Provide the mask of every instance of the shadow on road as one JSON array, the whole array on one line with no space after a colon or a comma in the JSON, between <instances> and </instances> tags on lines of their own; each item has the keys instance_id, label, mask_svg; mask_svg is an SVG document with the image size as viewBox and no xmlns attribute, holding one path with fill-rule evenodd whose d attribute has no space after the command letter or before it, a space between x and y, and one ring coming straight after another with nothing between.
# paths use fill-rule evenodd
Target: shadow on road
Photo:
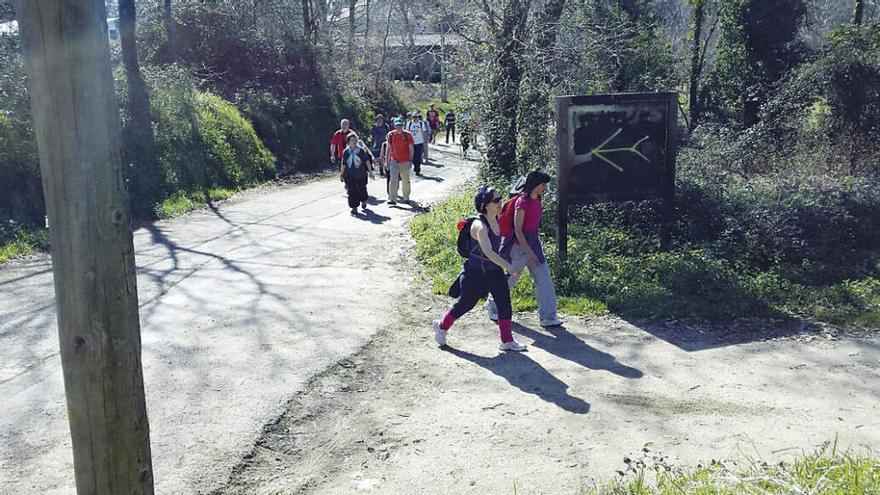
<instances>
[{"instance_id":1,"label":"shadow on road","mask_svg":"<svg viewBox=\"0 0 880 495\"><path fill-rule=\"evenodd\" d=\"M618 363L613 355L595 349L561 326L548 329L551 335L546 334L514 322L513 331L534 341L533 345L559 357L593 370L606 370L622 377L636 379L641 378L644 374L641 370Z\"/></svg>"},{"instance_id":2,"label":"shadow on road","mask_svg":"<svg viewBox=\"0 0 880 495\"><path fill-rule=\"evenodd\" d=\"M368 221L374 224L380 224L385 222L391 219L391 217L378 214L369 209L367 209L353 216L356 217L355 218Z\"/></svg>"},{"instance_id":3,"label":"shadow on road","mask_svg":"<svg viewBox=\"0 0 880 495\"><path fill-rule=\"evenodd\" d=\"M421 180L425 180L437 182L443 182L445 179L441 177L436 176L420 175L422 176L418 176Z\"/></svg>"},{"instance_id":4,"label":"shadow on road","mask_svg":"<svg viewBox=\"0 0 880 495\"><path fill-rule=\"evenodd\" d=\"M577 414L585 414L589 412L591 406L582 399L568 394L568 385L558 379L537 363L523 353L507 352L491 357L481 356L447 346L443 346L443 350L453 355L478 365L507 380L510 384L526 393L535 395L545 401L553 403L565 410Z\"/></svg>"},{"instance_id":5,"label":"shadow on road","mask_svg":"<svg viewBox=\"0 0 880 495\"><path fill-rule=\"evenodd\" d=\"M632 325L687 352L693 352L722 347L739 345L781 338L791 338L801 336L820 335L822 327L811 323L790 318L767 321L763 320L708 323L703 323L671 320L669 321L627 320Z\"/></svg>"}]
</instances>

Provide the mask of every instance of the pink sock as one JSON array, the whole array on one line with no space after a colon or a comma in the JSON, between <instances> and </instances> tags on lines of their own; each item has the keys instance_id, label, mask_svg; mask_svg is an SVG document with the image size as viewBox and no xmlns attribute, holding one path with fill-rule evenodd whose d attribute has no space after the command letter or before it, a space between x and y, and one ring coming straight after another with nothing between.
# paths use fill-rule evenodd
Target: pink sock
<instances>
[{"instance_id":1,"label":"pink sock","mask_svg":"<svg viewBox=\"0 0 880 495\"><path fill-rule=\"evenodd\" d=\"M512 320L508 319L499 319L498 324L500 331L501 339L502 343L510 342L514 340L512 334Z\"/></svg>"},{"instance_id":2,"label":"pink sock","mask_svg":"<svg viewBox=\"0 0 880 495\"><path fill-rule=\"evenodd\" d=\"M455 318L449 310L443 317L440 323L440 328L445 331L449 329L455 322Z\"/></svg>"}]
</instances>

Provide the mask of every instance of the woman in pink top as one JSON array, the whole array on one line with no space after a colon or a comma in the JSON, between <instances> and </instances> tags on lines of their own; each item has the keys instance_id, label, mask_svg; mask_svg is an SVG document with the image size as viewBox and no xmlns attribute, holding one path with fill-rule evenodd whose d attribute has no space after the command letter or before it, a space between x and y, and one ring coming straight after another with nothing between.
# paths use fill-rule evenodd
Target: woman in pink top
<instances>
[{"instance_id":1,"label":"woman in pink top","mask_svg":"<svg viewBox=\"0 0 880 495\"><path fill-rule=\"evenodd\" d=\"M563 322L558 318L556 295L548 264L543 252L539 234L540 225L543 214L542 203L542 196L547 192L550 176L539 170L533 170L526 177L525 184L514 204L514 235L504 239L500 252L509 258L513 267L520 269L524 267L528 268L534 282L539 311L540 325L544 327L560 326ZM497 319L497 308L491 297L485 305L490 318ZM518 271L516 276L509 277L508 282L511 290L517 281L522 271Z\"/></svg>"}]
</instances>

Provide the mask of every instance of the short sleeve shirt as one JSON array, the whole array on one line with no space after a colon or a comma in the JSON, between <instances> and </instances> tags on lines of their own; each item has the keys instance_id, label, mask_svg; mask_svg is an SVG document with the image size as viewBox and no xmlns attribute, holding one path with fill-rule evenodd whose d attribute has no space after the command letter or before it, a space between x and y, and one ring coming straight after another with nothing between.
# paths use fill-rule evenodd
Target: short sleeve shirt
<instances>
[{"instance_id":1,"label":"short sleeve shirt","mask_svg":"<svg viewBox=\"0 0 880 495\"><path fill-rule=\"evenodd\" d=\"M542 202L540 197L534 199L522 193L514 204L514 211L525 210L525 215L523 225L523 232L535 232L539 230L543 214L542 207Z\"/></svg>"},{"instance_id":2,"label":"short sleeve shirt","mask_svg":"<svg viewBox=\"0 0 880 495\"><path fill-rule=\"evenodd\" d=\"M371 132L373 140L374 146L380 146L385 141L387 133L389 132L389 127L385 124L380 125L374 125Z\"/></svg>"},{"instance_id":3,"label":"short sleeve shirt","mask_svg":"<svg viewBox=\"0 0 880 495\"><path fill-rule=\"evenodd\" d=\"M436 127L439 123L440 118L440 114L439 111L435 110L429 110L427 113L427 118L429 122L432 127Z\"/></svg>"},{"instance_id":4,"label":"short sleeve shirt","mask_svg":"<svg viewBox=\"0 0 880 495\"><path fill-rule=\"evenodd\" d=\"M343 131L342 129L338 129L333 135L330 142L331 145L336 145L336 153L338 159L342 159L343 154L345 150L346 145L346 141L347 135L352 131Z\"/></svg>"},{"instance_id":5,"label":"short sleeve shirt","mask_svg":"<svg viewBox=\"0 0 880 495\"><path fill-rule=\"evenodd\" d=\"M423 121L419 120L420 121L410 121L407 128L413 138L415 144L423 144L425 140L425 129L426 125Z\"/></svg>"},{"instance_id":6,"label":"short sleeve shirt","mask_svg":"<svg viewBox=\"0 0 880 495\"><path fill-rule=\"evenodd\" d=\"M414 144L413 135L406 131L402 131L401 133L394 131L388 134L387 138L389 146L389 152L392 160L396 162L408 162L412 160L410 153L409 146Z\"/></svg>"}]
</instances>

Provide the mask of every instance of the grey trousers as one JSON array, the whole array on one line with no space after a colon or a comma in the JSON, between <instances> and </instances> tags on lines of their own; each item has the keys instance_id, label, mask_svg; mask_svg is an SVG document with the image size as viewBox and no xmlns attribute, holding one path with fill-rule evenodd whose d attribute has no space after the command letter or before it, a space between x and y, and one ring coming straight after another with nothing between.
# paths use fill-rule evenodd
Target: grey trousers
<instances>
[{"instance_id":1,"label":"grey trousers","mask_svg":"<svg viewBox=\"0 0 880 495\"><path fill-rule=\"evenodd\" d=\"M519 244L514 244L511 249L511 264L516 268L528 267L530 273L534 282L540 322L549 322L557 319L557 306L556 295L548 264L546 261L536 266L528 265L528 260L526 252ZM491 318L496 319L498 312L494 301L490 295L486 304L486 310ZM519 278L517 274L508 278L508 285L512 290Z\"/></svg>"}]
</instances>

